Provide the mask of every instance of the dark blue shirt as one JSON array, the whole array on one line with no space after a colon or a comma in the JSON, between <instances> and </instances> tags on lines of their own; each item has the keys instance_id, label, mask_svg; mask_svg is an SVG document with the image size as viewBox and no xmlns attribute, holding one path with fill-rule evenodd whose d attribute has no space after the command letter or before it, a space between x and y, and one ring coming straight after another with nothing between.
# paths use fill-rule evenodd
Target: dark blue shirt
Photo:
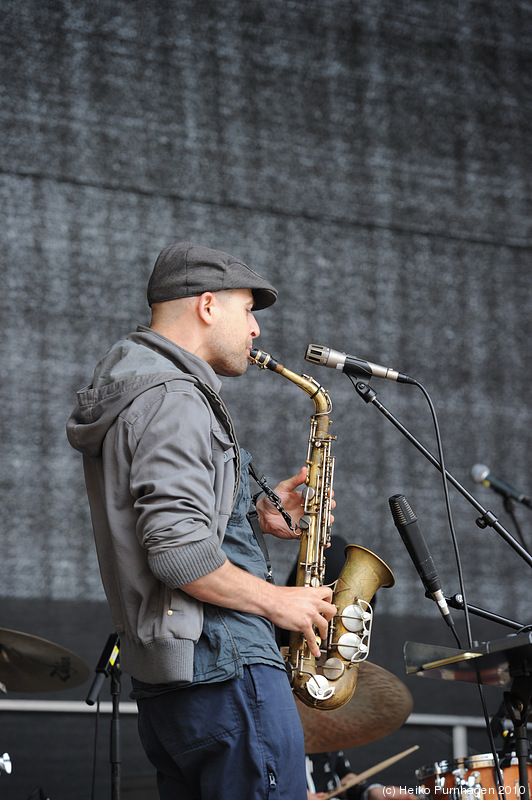
<instances>
[{"instance_id":1,"label":"dark blue shirt","mask_svg":"<svg viewBox=\"0 0 532 800\"><path fill-rule=\"evenodd\" d=\"M203 632L195 648L194 665L194 683L219 681L242 675L244 664L267 664L284 669L284 663L276 643L273 624L264 617L205 604ZM222 548L231 562L246 571L263 579L267 579L267 565L262 551L247 518L251 503L248 467L251 461L251 455L241 448L241 478L238 496L226 530Z\"/></svg>"}]
</instances>

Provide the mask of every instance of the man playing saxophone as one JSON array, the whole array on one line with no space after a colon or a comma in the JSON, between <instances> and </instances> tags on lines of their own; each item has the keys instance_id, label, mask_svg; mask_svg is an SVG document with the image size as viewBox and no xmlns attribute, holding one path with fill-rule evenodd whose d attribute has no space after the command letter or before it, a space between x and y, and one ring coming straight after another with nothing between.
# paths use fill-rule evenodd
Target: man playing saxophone
<instances>
[{"instance_id":1,"label":"man playing saxophone","mask_svg":"<svg viewBox=\"0 0 532 800\"><path fill-rule=\"evenodd\" d=\"M221 378L241 375L246 369L253 340L260 334L254 311L273 305L278 291L242 261L224 252L180 241L165 248L157 258L147 289L152 321L113 346L96 367L91 385L78 392L78 405L67 423L68 440L81 454L102 581L120 644L120 668L132 676L132 696L138 702L140 738L156 771L160 800L259 800L306 800L304 748L300 721L274 634L274 625L302 634L313 657L320 656L315 633L325 640L329 621L336 612L330 589L322 585L287 587L270 583L264 554L249 522L250 492L248 480L249 454L239 448L232 420L220 396ZM267 497L256 503L261 530L283 538L297 536ZM302 514L300 486L306 479L306 468L274 489L295 524Z\"/></svg>"}]
</instances>

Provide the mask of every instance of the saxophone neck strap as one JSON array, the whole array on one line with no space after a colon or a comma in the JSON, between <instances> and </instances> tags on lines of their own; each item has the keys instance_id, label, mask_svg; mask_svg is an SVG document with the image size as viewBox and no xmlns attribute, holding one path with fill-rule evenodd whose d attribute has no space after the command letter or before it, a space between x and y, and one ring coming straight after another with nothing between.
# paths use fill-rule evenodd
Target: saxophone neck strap
<instances>
[{"instance_id":1,"label":"saxophone neck strap","mask_svg":"<svg viewBox=\"0 0 532 800\"><path fill-rule=\"evenodd\" d=\"M275 492L268 484L264 475L259 475L250 463L248 469L251 476L260 487L261 491L252 496L253 505L255 506L258 499L263 492L266 495L270 501L280 513L291 531L295 531L297 529L293 526L291 517L282 506L279 496Z\"/></svg>"},{"instance_id":2,"label":"saxophone neck strap","mask_svg":"<svg viewBox=\"0 0 532 800\"><path fill-rule=\"evenodd\" d=\"M267 568L267 576L266 580L271 583L274 583L273 572L272 566L264 535L260 526L257 511L252 505L246 516L253 532L255 538L261 550L265 560Z\"/></svg>"},{"instance_id":3,"label":"saxophone neck strap","mask_svg":"<svg viewBox=\"0 0 532 800\"><path fill-rule=\"evenodd\" d=\"M259 475L250 462L248 469L250 475L260 488L260 491L252 496L252 505L247 515L247 518L253 531L256 540L264 556L268 571L267 580L274 583L271 561L266 544L264 535L259 523L258 514L256 510L256 503L261 494L265 494L280 513L291 530L294 530L290 516L282 507L279 497L269 485L263 475Z\"/></svg>"}]
</instances>

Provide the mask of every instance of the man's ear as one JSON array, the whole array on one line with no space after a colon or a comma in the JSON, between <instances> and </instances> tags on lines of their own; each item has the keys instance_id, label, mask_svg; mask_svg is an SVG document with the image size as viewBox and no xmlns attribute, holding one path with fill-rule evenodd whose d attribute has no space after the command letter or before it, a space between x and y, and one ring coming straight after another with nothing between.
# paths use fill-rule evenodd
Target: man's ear
<instances>
[{"instance_id":1,"label":"man's ear","mask_svg":"<svg viewBox=\"0 0 532 800\"><path fill-rule=\"evenodd\" d=\"M212 325L214 320L214 309L217 304L217 300L213 292L205 292L197 298L197 307L198 315L204 324L208 325Z\"/></svg>"}]
</instances>

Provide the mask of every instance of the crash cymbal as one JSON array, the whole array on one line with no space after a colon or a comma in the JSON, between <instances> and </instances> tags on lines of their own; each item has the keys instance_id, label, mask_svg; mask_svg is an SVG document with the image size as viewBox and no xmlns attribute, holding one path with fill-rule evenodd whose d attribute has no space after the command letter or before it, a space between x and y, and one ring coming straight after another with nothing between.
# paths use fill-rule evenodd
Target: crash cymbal
<instances>
[{"instance_id":1,"label":"crash cymbal","mask_svg":"<svg viewBox=\"0 0 532 800\"><path fill-rule=\"evenodd\" d=\"M31 635L16 631L0 628L0 683L3 684L2 691L12 692L37 692L56 691L70 688L86 681L90 674L89 668L80 658L70 651L50 641Z\"/></svg>"},{"instance_id":2,"label":"crash cymbal","mask_svg":"<svg viewBox=\"0 0 532 800\"><path fill-rule=\"evenodd\" d=\"M378 740L399 728L410 715L413 705L412 696L404 684L395 676L377 665L364 661L360 665L356 689L351 699L342 707L329 711L322 711L306 706L296 698L296 702L303 728L306 753L315 753L347 749Z\"/></svg>"}]
</instances>

